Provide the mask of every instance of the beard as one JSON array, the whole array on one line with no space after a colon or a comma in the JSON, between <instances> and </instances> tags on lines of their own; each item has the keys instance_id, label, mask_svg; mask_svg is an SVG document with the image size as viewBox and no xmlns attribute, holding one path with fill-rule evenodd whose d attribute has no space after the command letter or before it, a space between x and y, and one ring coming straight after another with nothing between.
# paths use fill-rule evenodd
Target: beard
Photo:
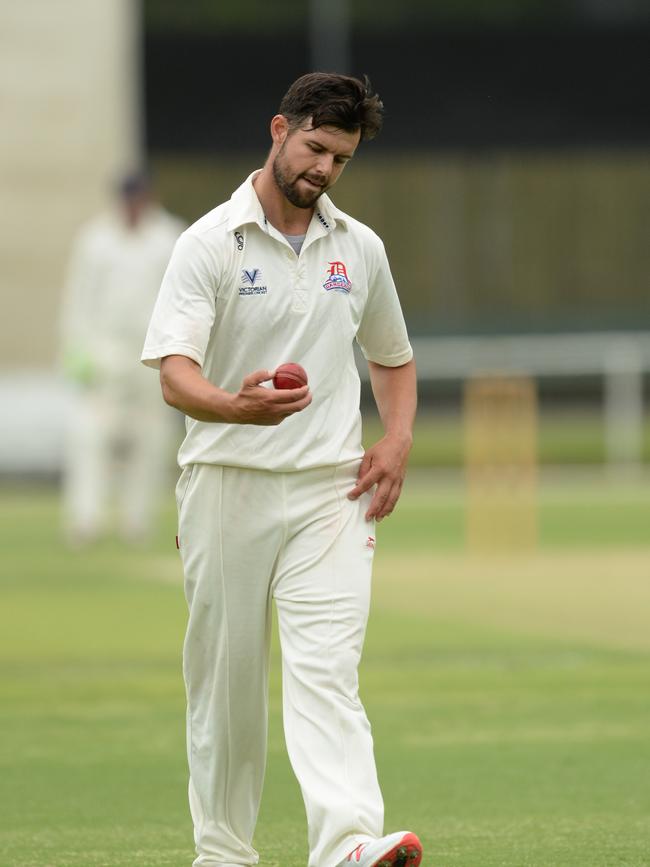
<instances>
[{"instance_id":1,"label":"beard","mask_svg":"<svg viewBox=\"0 0 650 867\"><path fill-rule=\"evenodd\" d=\"M284 156L284 144L274 159L272 166L273 176L277 186L289 202L297 208L306 209L312 208L317 200L327 190L327 185L319 178L311 177L307 174L296 175L291 172ZM317 190L308 189L302 190L298 187L298 183L302 177L314 183L323 185Z\"/></svg>"}]
</instances>

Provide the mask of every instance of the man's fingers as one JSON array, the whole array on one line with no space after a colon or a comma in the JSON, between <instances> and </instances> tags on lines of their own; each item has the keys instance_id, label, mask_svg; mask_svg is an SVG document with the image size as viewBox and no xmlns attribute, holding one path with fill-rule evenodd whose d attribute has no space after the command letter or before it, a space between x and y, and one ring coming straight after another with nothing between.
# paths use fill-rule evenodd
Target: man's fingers
<instances>
[{"instance_id":1,"label":"man's fingers","mask_svg":"<svg viewBox=\"0 0 650 867\"><path fill-rule=\"evenodd\" d=\"M366 520L370 520L373 518L378 518L380 513L387 503L392 487L390 480L384 479L378 485L375 491L365 516Z\"/></svg>"},{"instance_id":2,"label":"man's fingers","mask_svg":"<svg viewBox=\"0 0 650 867\"><path fill-rule=\"evenodd\" d=\"M264 369L260 369L249 374L244 377L243 382L243 387L255 387L266 381L270 380L273 376L273 372Z\"/></svg>"},{"instance_id":3,"label":"man's fingers","mask_svg":"<svg viewBox=\"0 0 650 867\"><path fill-rule=\"evenodd\" d=\"M370 471L372 464L372 453L369 451L365 451L362 460L357 476L357 482L361 479Z\"/></svg>"},{"instance_id":4,"label":"man's fingers","mask_svg":"<svg viewBox=\"0 0 650 867\"><path fill-rule=\"evenodd\" d=\"M312 396L307 387L304 388L292 390L293 396L288 399L283 393L281 399L277 400L272 396L280 392L271 391L266 401L264 414L269 417L268 423L273 424L278 424L286 418L306 408L312 401Z\"/></svg>"},{"instance_id":5,"label":"man's fingers","mask_svg":"<svg viewBox=\"0 0 650 867\"><path fill-rule=\"evenodd\" d=\"M312 402L312 396L307 385L294 389L275 389L261 385L272 378L272 372L260 369L245 376L242 381L242 385L239 392L233 397L237 412L237 421L243 424L278 425L287 417L304 409Z\"/></svg>"},{"instance_id":6,"label":"man's fingers","mask_svg":"<svg viewBox=\"0 0 650 867\"><path fill-rule=\"evenodd\" d=\"M312 395L308 393L302 397L291 402L278 403L274 405L274 411L282 418L287 417L306 408L312 401Z\"/></svg>"},{"instance_id":7,"label":"man's fingers","mask_svg":"<svg viewBox=\"0 0 650 867\"><path fill-rule=\"evenodd\" d=\"M377 483L381 475L381 470L371 468L368 472L360 476L354 488L347 495L349 499L357 499L360 495L364 493Z\"/></svg>"},{"instance_id":8,"label":"man's fingers","mask_svg":"<svg viewBox=\"0 0 650 867\"><path fill-rule=\"evenodd\" d=\"M306 385L293 389L266 389L279 402L290 402L298 399L306 394L310 387ZM265 382L272 380L275 372L264 369L260 369L245 376L242 382L242 386L246 388L253 388L258 386Z\"/></svg>"},{"instance_id":9,"label":"man's fingers","mask_svg":"<svg viewBox=\"0 0 650 867\"><path fill-rule=\"evenodd\" d=\"M311 400L311 396L309 393L309 386L305 385L295 389L268 389L269 393L268 398L279 404L287 404L295 402L299 402L305 399L309 394L309 403Z\"/></svg>"},{"instance_id":10,"label":"man's fingers","mask_svg":"<svg viewBox=\"0 0 650 867\"><path fill-rule=\"evenodd\" d=\"M367 521L374 519L380 521L392 512L401 493L403 479L390 478L382 474L381 470L374 468L361 477L354 488L346 495L353 501L376 484L377 486L365 516Z\"/></svg>"},{"instance_id":11,"label":"man's fingers","mask_svg":"<svg viewBox=\"0 0 650 867\"><path fill-rule=\"evenodd\" d=\"M356 485L346 496L354 501L376 484L366 515L367 520L375 519L379 521L392 512L400 495L405 474L406 454L403 448L396 448L392 440L386 437L366 452L360 466Z\"/></svg>"},{"instance_id":12,"label":"man's fingers","mask_svg":"<svg viewBox=\"0 0 650 867\"><path fill-rule=\"evenodd\" d=\"M366 519L370 521L373 517L378 521L391 514L394 509L401 492L402 484L402 480L398 480L391 484L389 483L383 488L379 486L366 514Z\"/></svg>"}]
</instances>

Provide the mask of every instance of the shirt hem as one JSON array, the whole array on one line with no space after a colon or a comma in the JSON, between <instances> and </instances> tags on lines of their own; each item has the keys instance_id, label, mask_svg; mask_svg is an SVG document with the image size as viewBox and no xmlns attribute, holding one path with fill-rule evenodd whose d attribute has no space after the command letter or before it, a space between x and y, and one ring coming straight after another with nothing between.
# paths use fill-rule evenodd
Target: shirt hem
<instances>
[{"instance_id":1,"label":"shirt hem","mask_svg":"<svg viewBox=\"0 0 650 867\"><path fill-rule=\"evenodd\" d=\"M289 474L336 467L342 467L351 464L358 463L362 460L364 452L362 448L357 456L346 457L340 460L334 460L301 466L280 466L274 467L250 464L229 460L216 460L184 458L178 457L178 465L182 469L195 464L214 466L218 466L262 472Z\"/></svg>"}]
</instances>

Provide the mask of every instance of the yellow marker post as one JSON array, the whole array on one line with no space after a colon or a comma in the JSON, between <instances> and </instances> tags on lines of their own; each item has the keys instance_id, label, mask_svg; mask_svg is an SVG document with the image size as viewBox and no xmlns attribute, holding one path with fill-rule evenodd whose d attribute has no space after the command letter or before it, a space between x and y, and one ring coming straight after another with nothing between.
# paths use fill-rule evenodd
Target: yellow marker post
<instances>
[{"instance_id":1,"label":"yellow marker post","mask_svg":"<svg viewBox=\"0 0 650 867\"><path fill-rule=\"evenodd\" d=\"M538 533L537 508L537 400L535 383L526 376L486 375L474 377L466 383L464 395L464 419L466 486L466 541L469 550L503 552L529 550L536 546Z\"/></svg>"}]
</instances>

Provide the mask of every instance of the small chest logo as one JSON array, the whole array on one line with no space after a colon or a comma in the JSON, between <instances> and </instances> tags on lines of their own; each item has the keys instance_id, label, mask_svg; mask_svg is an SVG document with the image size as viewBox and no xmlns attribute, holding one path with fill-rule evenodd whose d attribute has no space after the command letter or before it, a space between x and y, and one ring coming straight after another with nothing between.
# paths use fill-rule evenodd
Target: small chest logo
<instances>
[{"instance_id":1,"label":"small chest logo","mask_svg":"<svg viewBox=\"0 0 650 867\"><path fill-rule=\"evenodd\" d=\"M368 536L367 539L365 547L371 550L375 550L376 539L372 536Z\"/></svg>"},{"instance_id":2,"label":"small chest logo","mask_svg":"<svg viewBox=\"0 0 650 867\"><path fill-rule=\"evenodd\" d=\"M348 295L351 291L352 285L348 277L345 264L338 261L328 263L329 267L327 274L327 278L323 285L326 291L334 290Z\"/></svg>"},{"instance_id":3,"label":"small chest logo","mask_svg":"<svg viewBox=\"0 0 650 867\"><path fill-rule=\"evenodd\" d=\"M259 278L261 280L261 270L257 268L249 270L242 270L242 281L244 284L255 285Z\"/></svg>"},{"instance_id":4,"label":"small chest logo","mask_svg":"<svg viewBox=\"0 0 650 867\"><path fill-rule=\"evenodd\" d=\"M256 268L252 269L243 269L241 275L241 283L244 284L239 287L239 296L260 295L267 294L267 285L261 285L262 278L261 269Z\"/></svg>"}]
</instances>

